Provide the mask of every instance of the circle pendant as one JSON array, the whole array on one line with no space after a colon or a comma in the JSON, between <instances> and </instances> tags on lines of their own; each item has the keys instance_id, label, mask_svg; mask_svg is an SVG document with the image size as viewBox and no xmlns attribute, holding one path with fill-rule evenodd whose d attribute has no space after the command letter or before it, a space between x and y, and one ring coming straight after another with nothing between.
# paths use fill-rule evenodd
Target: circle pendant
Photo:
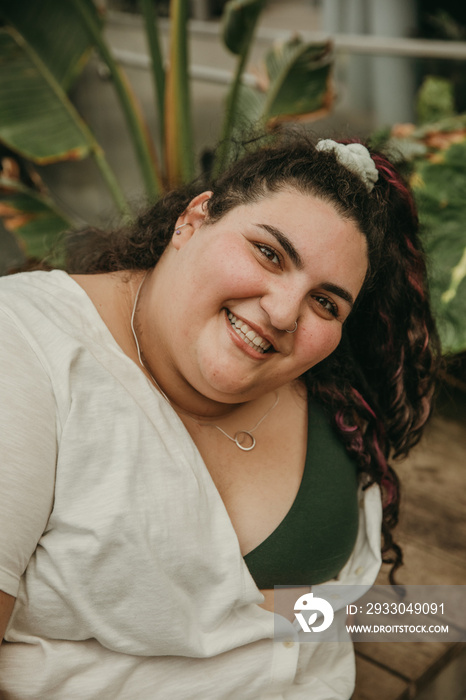
<instances>
[{"instance_id":1,"label":"circle pendant","mask_svg":"<svg viewBox=\"0 0 466 700\"><path fill-rule=\"evenodd\" d=\"M256 442L254 437L249 431L245 430L240 430L234 435L234 440L239 449L244 451L248 451L252 450L255 446ZM242 444L245 442L244 437L246 437L246 445Z\"/></svg>"}]
</instances>

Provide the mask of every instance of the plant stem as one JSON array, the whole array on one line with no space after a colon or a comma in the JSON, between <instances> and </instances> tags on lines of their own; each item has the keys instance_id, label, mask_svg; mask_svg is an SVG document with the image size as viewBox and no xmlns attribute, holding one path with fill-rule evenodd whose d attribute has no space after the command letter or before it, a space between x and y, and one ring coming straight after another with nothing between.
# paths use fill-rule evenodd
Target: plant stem
<instances>
[{"instance_id":1,"label":"plant stem","mask_svg":"<svg viewBox=\"0 0 466 700\"><path fill-rule=\"evenodd\" d=\"M227 44L233 52L239 55L234 77L226 102L225 115L221 135L219 147L217 150L212 173L215 178L223 171L227 164L230 146L230 142L238 110L238 97L242 82L242 76L244 72L252 45L252 41L259 17L265 4L265 0L249 4L249 9L246 7L248 3L238 3L232 13L238 13L240 19L243 11L247 11L246 18L247 22L245 27L243 27L240 48L233 47L231 43ZM223 16L227 18L228 14Z\"/></svg>"},{"instance_id":2,"label":"plant stem","mask_svg":"<svg viewBox=\"0 0 466 700\"><path fill-rule=\"evenodd\" d=\"M170 59L166 87L165 107L166 111L165 124L166 165L169 186L174 187L192 179L194 175L194 149L192 133L190 95L188 69L187 27L188 7L188 0L171 0L170 10L171 14Z\"/></svg>"},{"instance_id":3,"label":"plant stem","mask_svg":"<svg viewBox=\"0 0 466 700\"><path fill-rule=\"evenodd\" d=\"M132 139L138 161L140 166L148 196L152 198L156 197L161 191L161 184L158 180L151 156L151 149L145 132L131 96L126 85L121 72L104 39L101 31L87 3L80 0L70 0L81 17L109 70L126 119L130 135ZM110 182L106 177L107 182L110 188Z\"/></svg>"},{"instance_id":4,"label":"plant stem","mask_svg":"<svg viewBox=\"0 0 466 700\"><path fill-rule=\"evenodd\" d=\"M236 115L236 110L235 108L241 84L241 80L245 67L249 53L249 47L239 56L231 88L226 100L225 114L219 146L216 152L213 173L214 178L219 176L224 169L226 165L234 123Z\"/></svg>"},{"instance_id":5,"label":"plant stem","mask_svg":"<svg viewBox=\"0 0 466 700\"><path fill-rule=\"evenodd\" d=\"M158 114L159 130L159 152L163 159L163 147L165 127L164 126L164 114L165 74L163 57L160 44L157 15L154 8L154 0L140 0L140 6L142 15L144 19L149 52L151 57L153 86L156 99L156 113Z\"/></svg>"}]
</instances>

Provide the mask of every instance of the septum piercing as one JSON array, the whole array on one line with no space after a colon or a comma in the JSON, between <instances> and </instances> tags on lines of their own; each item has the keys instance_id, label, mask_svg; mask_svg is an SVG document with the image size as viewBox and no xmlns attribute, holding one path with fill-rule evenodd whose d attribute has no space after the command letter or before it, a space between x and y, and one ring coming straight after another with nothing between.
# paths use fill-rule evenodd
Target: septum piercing
<instances>
[{"instance_id":1,"label":"septum piercing","mask_svg":"<svg viewBox=\"0 0 466 700\"><path fill-rule=\"evenodd\" d=\"M175 229L175 234L177 235L181 234L181 228L182 228L187 225L189 225L189 223L185 223L179 226Z\"/></svg>"},{"instance_id":2,"label":"septum piercing","mask_svg":"<svg viewBox=\"0 0 466 700\"><path fill-rule=\"evenodd\" d=\"M293 329L294 330L289 330L285 329L287 333L293 334L292 333L296 332L298 326L298 322L296 321L295 320L295 325Z\"/></svg>"}]
</instances>

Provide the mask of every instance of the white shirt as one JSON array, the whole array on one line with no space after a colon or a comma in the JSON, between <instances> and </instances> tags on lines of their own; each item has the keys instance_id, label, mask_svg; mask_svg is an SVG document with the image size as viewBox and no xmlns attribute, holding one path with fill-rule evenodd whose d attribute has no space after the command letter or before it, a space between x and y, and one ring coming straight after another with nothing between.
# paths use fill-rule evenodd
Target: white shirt
<instances>
[{"instance_id":1,"label":"white shirt","mask_svg":"<svg viewBox=\"0 0 466 700\"><path fill-rule=\"evenodd\" d=\"M349 700L354 682L354 655L349 643L293 644L274 640L274 614L257 606L263 599L241 556L238 540L221 498L198 451L179 418L132 360L120 349L84 291L63 271L25 273L0 280L0 481L3 490L0 511L0 589L18 598L0 651L0 689L8 699L87 700L165 699L234 700ZM354 552L339 576L339 583L374 583L380 564L381 503L379 489L374 485L361 495L359 533Z\"/></svg>"}]
</instances>

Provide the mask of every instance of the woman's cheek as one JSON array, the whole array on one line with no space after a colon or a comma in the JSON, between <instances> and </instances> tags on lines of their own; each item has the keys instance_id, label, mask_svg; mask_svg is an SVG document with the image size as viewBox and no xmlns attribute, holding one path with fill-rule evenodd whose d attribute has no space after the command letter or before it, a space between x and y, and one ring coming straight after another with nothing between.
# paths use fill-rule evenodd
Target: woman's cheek
<instances>
[{"instance_id":1,"label":"woman's cheek","mask_svg":"<svg viewBox=\"0 0 466 700\"><path fill-rule=\"evenodd\" d=\"M336 349L340 342L342 332L340 323L324 320L320 323L316 323L311 329L310 327L301 329L302 334L303 354L308 357L308 364L309 368L313 366L327 357Z\"/></svg>"}]
</instances>

